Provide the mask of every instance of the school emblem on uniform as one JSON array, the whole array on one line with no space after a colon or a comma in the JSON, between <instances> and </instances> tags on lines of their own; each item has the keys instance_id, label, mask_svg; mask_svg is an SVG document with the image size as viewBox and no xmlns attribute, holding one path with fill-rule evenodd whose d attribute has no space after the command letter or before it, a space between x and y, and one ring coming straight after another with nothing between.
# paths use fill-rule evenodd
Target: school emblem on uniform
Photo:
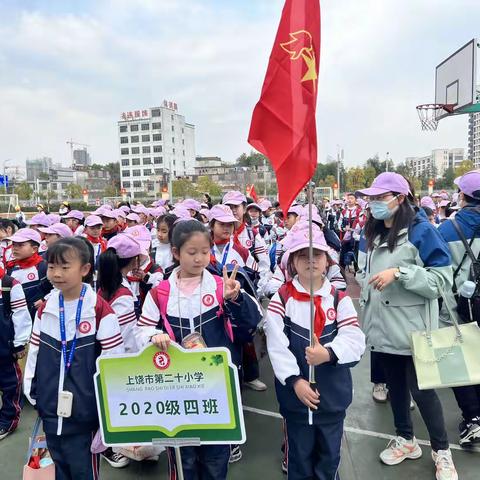
<instances>
[{"instance_id":1,"label":"school emblem on uniform","mask_svg":"<svg viewBox=\"0 0 480 480\"><path fill-rule=\"evenodd\" d=\"M34 280L35 278L35 273L32 272L28 274L27 277L28 280Z\"/></svg>"},{"instance_id":2,"label":"school emblem on uniform","mask_svg":"<svg viewBox=\"0 0 480 480\"><path fill-rule=\"evenodd\" d=\"M159 370L164 370L168 368L170 364L170 356L165 352L157 352L153 357L153 362L156 368L161 369Z\"/></svg>"},{"instance_id":3,"label":"school emblem on uniform","mask_svg":"<svg viewBox=\"0 0 480 480\"><path fill-rule=\"evenodd\" d=\"M90 322L86 321L84 321L79 324L79 329L80 333L85 334L89 333L91 329L91 327Z\"/></svg>"},{"instance_id":4,"label":"school emblem on uniform","mask_svg":"<svg viewBox=\"0 0 480 480\"><path fill-rule=\"evenodd\" d=\"M232 259L231 264L234 265L238 264L238 261L237 260L233 260Z\"/></svg>"},{"instance_id":5,"label":"school emblem on uniform","mask_svg":"<svg viewBox=\"0 0 480 480\"><path fill-rule=\"evenodd\" d=\"M246 239L246 245L249 249L252 245L252 242L249 238L247 241Z\"/></svg>"},{"instance_id":6,"label":"school emblem on uniform","mask_svg":"<svg viewBox=\"0 0 480 480\"><path fill-rule=\"evenodd\" d=\"M336 313L335 309L331 308L327 310L327 318L332 321L336 319Z\"/></svg>"},{"instance_id":7,"label":"school emblem on uniform","mask_svg":"<svg viewBox=\"0 0 480 480\"><path fill-rule=\"evenodd\" d=\"M209 294L208 294L204 296L203 295L202 302L206 307L209 307L213 305L214 301L214 299L213 295Z\"/></svg>"}]
</instances>

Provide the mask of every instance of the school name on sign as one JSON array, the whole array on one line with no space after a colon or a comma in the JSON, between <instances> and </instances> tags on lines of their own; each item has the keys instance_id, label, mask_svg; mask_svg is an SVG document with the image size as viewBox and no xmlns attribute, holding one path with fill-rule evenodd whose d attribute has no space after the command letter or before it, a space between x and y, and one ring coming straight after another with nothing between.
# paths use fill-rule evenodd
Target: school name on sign
<instances>
[{"instance_id":1,"label":"school name on sign","mask_svg":"<svg viewBox=\"0 0 480 480\"><path fill-rule=\"evenodd\" d=\"M103 440L106 445L133 445L159 443L175 445L175 440L181 440L186 444L190 438L193 444L241 443L245 441L244 421L241 406L237 371L230 358L230 352L224 348L186 350L173 343L167 352L160 352L153 344L138 354L98 358L95 379L96 392Z\"/></svg>"}]
</instances>

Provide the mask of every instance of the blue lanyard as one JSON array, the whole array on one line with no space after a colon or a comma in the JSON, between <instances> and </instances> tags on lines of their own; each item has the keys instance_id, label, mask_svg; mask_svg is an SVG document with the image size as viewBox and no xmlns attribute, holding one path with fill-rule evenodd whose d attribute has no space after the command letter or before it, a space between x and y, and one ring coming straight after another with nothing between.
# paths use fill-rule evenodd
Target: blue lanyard
<instances>
[{"instance_id":1,"label":"blue lanyard","mask_svg":"<svg viewBox=\"0 0 480 480\"><path fill-rule=\"evenodd\" d=\"M223 256L221 264L222 268L224 267L228 256L228 255L230 247L230 243L228 243L225 247ZM212 249L212 253L215 257L215 251L213 247Z\"/></svg>"},{"instance_id":2,"label":"blue lanyard","mask_svg":"<svg viewBox=\"0 0 480 480\"><path fill-rule=\"evenodd\" d=\"M64 361L65 371L65 375L66 375L71 365L73 358L74 353L76 346L77 336L77 332L81 319L81 315L84 297L86 292L86 285L84 284L81 291L79 299L77 304L76 319L76 327L74 337L72 341L70 352L69 356L67 361L67 344L65 324L65 315L64 298L62 293L59 294L59 310L60 330L62 350L62 353Z\"/></svg>"}]
</instances>

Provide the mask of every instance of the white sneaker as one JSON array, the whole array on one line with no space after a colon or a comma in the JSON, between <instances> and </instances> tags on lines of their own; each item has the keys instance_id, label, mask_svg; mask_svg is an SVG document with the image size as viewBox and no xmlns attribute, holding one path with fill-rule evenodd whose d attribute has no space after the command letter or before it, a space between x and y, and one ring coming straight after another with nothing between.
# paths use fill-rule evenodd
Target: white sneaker
<instances>
[{"instance_id":1,"label":"white sneaker","mask_svg":"<svg viewBox=\"0 0 480 480\"><path fill-rule=\"evenodd\" d=\"M263 391L267 390L267 386L262 382L258 379L255 379L255 380L248 382L246 382L245 381L244 386L256 391Z\"/></svg>"},{"instance_id":2,"label":"white sneaker","mask_svg":"<svg viewBox=\"0 0 480 480\"><path fill-rule=\"evenodd\" d=\"M408 440L400 436L397 436L389 442L386 449L380 453L380 458L382 462L388 465L396 465L407 459L419 459L422 455L422 451L418 444L416 439Z\"/></svg>"},{"instance_id":3,"label":"white sneaker","mask_svg":"<svg viewBox=\"0 0 480 480\"><path fill-rule=\"evenodd\" d=\"M440 450L436 452L432 451L432 459L434 460L436 468L436 480L458 480L458 475L455 467L453 462L452 455L450 449L446 450Z\"/></svg>"},{"instance_id":4,"label":"white sneaker","mask_svg":"<svg viewBox=\"0 0 480 480\"><path fill-rule=\"evenodd\" d=\"M388 398L388 388L387 388L385 383L380 383L378 384L374 384L373 390L372 393L373 400L379 403L386 403Z\"/></svg>"}]
</instances>

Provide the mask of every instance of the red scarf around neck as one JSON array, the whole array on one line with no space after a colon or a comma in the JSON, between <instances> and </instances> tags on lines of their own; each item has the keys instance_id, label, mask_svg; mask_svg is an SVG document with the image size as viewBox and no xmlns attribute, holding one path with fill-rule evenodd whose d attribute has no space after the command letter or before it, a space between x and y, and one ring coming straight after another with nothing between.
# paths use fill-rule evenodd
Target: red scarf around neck
<instances>
[{"instance_id":1,"label":"red scarf around neck","mask_svg":"<svg viewBox=\"0 0 480 480\"><path fill-rule=\"evenodd\" d=\"M245 223L241 223L243 224L235 231L234 236L234 238L237 242L239 236L243 231L246 227L246 225Z\"/></svg>"},{"instance_id":2,"label":"red scarf around neck","mask_svg":"<svg viewBox=\"0 0 480 480\"><path fill-rule=\"evenodd\" d=\"M323 331L326 321L326 317L324 312L322 308L322 296L314 296L315 313L314 318L314 332L319 340ZM298 301L305 302L310 302L310 295L307 293L299 292L295 287L291 281L286 283L286 286L289 296Z\"/></svg>"},{"instance_id":3,"label":"red scarf around neck","mask_svg":"<svg viewBox=\"0 0 480 480\"><path fill-rule=\"evenodd\" d=\"M16 260L14 261L14 265L19 267L21 269L26 269L37 265L43 261L43 258L37 253L39 252L35 252L31 257L24 259L20 260Z\"/></svg>"},{"instance_id":4,"label":"red scarf around neck","mask_svg":"<svg viewBox=\"0 0 480 480\"><path fill-rule=\"evenodd\" d=\"M224 240L214 241L214 244L217 245L227 245L230 241L230 239L226 239Z\"/></svg>"},{"instance_id":5,"label":"red scarf around neck","mask_svg":"<svg viewBox=\"0 0 480 480\"><path fill-rule=\"evenodd\" d=\"M131 282L140 282L144 280L139 279L141 278L135 276L127 275L127 280ZM153 262L151 260L148 265L144 268L142 270L146 273L148 273L152 267L153 266Z\"/></svg>"},{"instance_id":6,"label":"red scarf around neck","mask_svg":"<svg viewBox=\"0 0 480 480\"><path fill-rule=\"evenodd\" d=\"M101 245L101 253L102 253L106 250L107 246L107 244L106 240L102 237L94 237L88 234L86 234L86 238L94 245L99 244Z\"/></svg>"}]
</instances>

